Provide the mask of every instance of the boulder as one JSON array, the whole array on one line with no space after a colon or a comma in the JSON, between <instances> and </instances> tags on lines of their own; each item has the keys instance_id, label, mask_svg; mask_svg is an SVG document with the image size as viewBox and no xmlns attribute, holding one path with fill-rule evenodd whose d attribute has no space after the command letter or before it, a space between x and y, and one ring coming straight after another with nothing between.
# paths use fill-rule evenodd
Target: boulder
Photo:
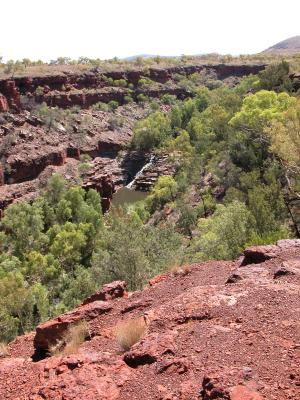
<instances>
[{"instance_id":1,"label":"boulder","mask_svg":"<svg viewBox=\"0 0 300 400\"><path fill-rule=\"evenodd\" d=\"M222 384L220 381L218 376L204 376L202 383L202 389L200 392L200 398L203 400L211 400L215 399L226 400L231 400L228 390L224 389Z\"/></svg>"},{"instance_id":2,"label":"boulder","mask_svg":"<svg viewBox=\"0 0 300 400\"><path fill-rule=\"evenodd\" d=\"M244 250L243 254L244 256L241 263L241 266L245 266L249 264L257 264L262 263L270 259L277 257L277 255L283 251L287 250L300 248L300 239L283 239L285 240L280 240L274 245L252 246Z\"/></svg>"},{"instance_id":3,"label":"boulder","mask_svg":"<svg viewBox=\"0 0 300 400\"><path fill-rule=\"evenodd\" d=\"M211 376L205 376L202 383L202 389L200 393L200 398L203 400L211 400L215 399L226 400L263 400L263 397L255 390L245 385L240 384L232 387L227 387L228 385L226 378L216 375Z\"/></svg>"},{"instance_id":4,"label":"boulder","mask_svg":"<svg viewBox=\"0 0 300 400\"><path fill-rule=\"evenodd\" d=\"M133 370L126 365L123 361L111 356L103 356L96 353L91 355L82 355L70 356L62 358L54 358L50 359L45 362L41 373L42 379L39 387L32 389L31 395L36 397L30 397L30 399L40 399L55 400L59 399L70 400L78 399L87 400L94 400L98 399L107 400L122 400L121 389L124 384L132 378ZM101 365L101 368L97 368L96 365ZM53 385L53 377L56 381Z\"/></svg>"},{"instance_id":5,"label":"boulder","mask_svg":"<svg viewBox=\"0 0 300 400\"><path fill-rule=\"evenodd\" d=\"M69 326L83 320L89 321L103 314L108 312L112 309L112 305L105 301L96 301L80 306L71 311L64 314L54 319L48 321L37 326L35 335L34 340L34 346L36 350L43 351L47 351L49 348L49 346L57 342L57 340L61 339L64 333L65 333Z\"/></svg>"},{"instance_id":6,"label":"boulder","mask_svg":"<svg viewBox=\"0 0 300 400\"><path fill-rule=\"evenodd\" d=\"M256 264L265 262L265 261L270 259L276 257L278 251L278 247L275 245L267 245L263 246L252 246L244 250L243 255L244 253L244 257L242 261L241 266L245 266L249 264Z\"/></svg>"},{"instance_id":7,"label":"boulder","mask_svg":"<svg viewBox=\"0 0 300 400\"><path fill-rule=\"evenodd\" d=\"M138 343L133 346L131 350L126 353L123 358L127 365L133 368L135 368L142 365L154 363L159 360L164 356L175 355L176 349L175 338L178 333L174 331L170 331L163 334L153 333L148 335Z\"/></svg>"},{"instance_id":8,"label":"boulder","mask_svg":"<svg viewBox=\"0 0 300 400\"><path fill-rule=\"evenodd\" d=\"M257 392L243 385L237 385L230 389L230 400L263 400L263 397Z\"/></svg>"},{"instance_id":9,"label":"boulder","mask_svg":"<svg viewBox=\"0 0 300 400\"><path fill-rule=\"evenodd\" d=\"M296 258L298 259L293 259L286 261L282 262L280 266L275 270L274 275L274 279L278 279L285 276L293 276L297 275L300 276L300 258Z\"/></svg>"},{"instance_id":10,"label":"boulder","mask_svg":"<svg viewBox=\"0 0 300 400\"><path fill-rule=\"evenodd\" d=\"M157 275L151 279L150 279L148 283L149 283L150 286L154 286L160 282L161 282L167 279L167 278L169 274L165 273L164 273Z\"/></svg>"},{"instance_id":11,"label":"boulder","mask_svg":"<svg viewBox=\"0 0 300 400\"><path fill-rule=\"evenodd\" d=\"M100 290L88 298L83 301L83 305L91 303L95 301L105 301L112 300L118 298L125 297L123 296L127 294L126 289L127 285L125 281L114 281L114 282L104 285L101 290Z\"/></svg>"}]
</instances>

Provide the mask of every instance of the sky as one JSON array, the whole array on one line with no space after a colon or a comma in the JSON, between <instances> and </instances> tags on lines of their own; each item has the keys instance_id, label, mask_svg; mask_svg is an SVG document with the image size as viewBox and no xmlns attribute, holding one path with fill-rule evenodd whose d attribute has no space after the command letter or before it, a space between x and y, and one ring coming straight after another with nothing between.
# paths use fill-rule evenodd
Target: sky
<instances>
[{"instance_id":1,"label":"sky","mask_svg":"<svg viewBox=\"0 0 300 400\"><path fill-rule=\"evenodd\" d=\"M300 35L299 19L300 7L300 0L146 0L0 0L0 55L6 60L27 58L46 61L62 56L76 58L83 56L94 58L108 59L116 56L120 58L139 54L166 55L199 54L216 52L222 54L249 54L259 52L272 45L291 36Z\"/></svg>"}]
</instances>

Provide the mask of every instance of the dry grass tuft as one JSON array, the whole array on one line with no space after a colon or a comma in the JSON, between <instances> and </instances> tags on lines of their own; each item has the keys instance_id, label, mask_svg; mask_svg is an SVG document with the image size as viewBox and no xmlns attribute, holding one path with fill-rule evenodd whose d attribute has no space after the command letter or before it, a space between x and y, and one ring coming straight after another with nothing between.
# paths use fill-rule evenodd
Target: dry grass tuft
<instances>
[{"instance_id":1,"label":"dry grass tuft","mask_svg":"<svg viewBox=\"0 0 300 400\"><path fill-rule=\"evenodd\" d=\"M116 326L115 331L115 336L118 343L123 350L127 351L144 336L145 332L146 332L147 326L145 319L140 317L141 318L135 318L125 321L121 322Z\"/></svg>"},{"instance_id":2,"label":"dry grass tuft","mask_svg":"<svg viewBox=\"0 0 300 400\"><path fill-rule=\"evenodd\" d=\"M49 347L49 356L66 355L73 354L77 352L80 346L90 334L88 325L86 321L80 321L80 322L70 326L64 334L62 338L53 345Z\"/></svg>"},{"instance_id":3,"label":"dry grass tuft","mask_svg":"<svg viewBox=\"0 0 300 400\"><path fill-rule=\"evenodd\" d=\"M2 342L0 342L0 358L5 357L8 355L8 348L6 343Z\"/></svg>"},{"instance_id":4,"label":"dry grass tuft","mask_svg":"<svg viewBox=\"0 0 300 400\"><path fill-rule=\"evenodd\" d=\"M170 271L173 276L176 276L180 275L184 276L190 273L192 269L190 265L175 265L170 268Z\"/></svg>"}]
</instances>

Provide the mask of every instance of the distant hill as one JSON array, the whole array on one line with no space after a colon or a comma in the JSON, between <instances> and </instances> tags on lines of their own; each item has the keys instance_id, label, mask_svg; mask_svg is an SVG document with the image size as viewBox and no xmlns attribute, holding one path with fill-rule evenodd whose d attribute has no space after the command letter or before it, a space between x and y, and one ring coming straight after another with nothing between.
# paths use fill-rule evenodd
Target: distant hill
<instances>
[{"instance_id":1,"label":"distant hill","mask_svg":"<svg viewBox=\"0 0 300 400\"><path fill-rule=\"evenodd\" d=\"M300 36L295 36L290 38L289 38L274 45L263 51L263 53L285 54L289 54L300 53Z\"/></svg>"},{"instance_id":2,"label":"distant hill","mask_svg":"<svg viewBox=\"0 0 300 400\"><path fill-rule=\"evenodd\" d=\"M162 55L146 54L141 54L137 55L131 56L124 58L123 59L123 60L128 61L134 61L138 58L144 58L144 59L157 57L158 55L161 58L178 58L181 56L166 56Z\"/></svg>"}]
</instances>

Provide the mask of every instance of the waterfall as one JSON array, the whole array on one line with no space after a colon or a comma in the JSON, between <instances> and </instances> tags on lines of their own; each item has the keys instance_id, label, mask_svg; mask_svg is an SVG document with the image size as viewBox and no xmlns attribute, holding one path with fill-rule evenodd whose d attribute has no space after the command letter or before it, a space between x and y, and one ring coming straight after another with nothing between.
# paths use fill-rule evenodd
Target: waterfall
<instances>
[{"instance_id":1,"label":"waterfall","mask_svg":"<svg viewBox=\"0 0 300 400\"><path fill-rule=\"evenodd\" d=\"M126 187L126 188L131 189L133 186L136 180L136 179L140 177L144 171L152 165L155 158L154 155L151 155L149 162L143 166L139 172L135 175L133 179Z\"/></svg>"}]
</instances>

